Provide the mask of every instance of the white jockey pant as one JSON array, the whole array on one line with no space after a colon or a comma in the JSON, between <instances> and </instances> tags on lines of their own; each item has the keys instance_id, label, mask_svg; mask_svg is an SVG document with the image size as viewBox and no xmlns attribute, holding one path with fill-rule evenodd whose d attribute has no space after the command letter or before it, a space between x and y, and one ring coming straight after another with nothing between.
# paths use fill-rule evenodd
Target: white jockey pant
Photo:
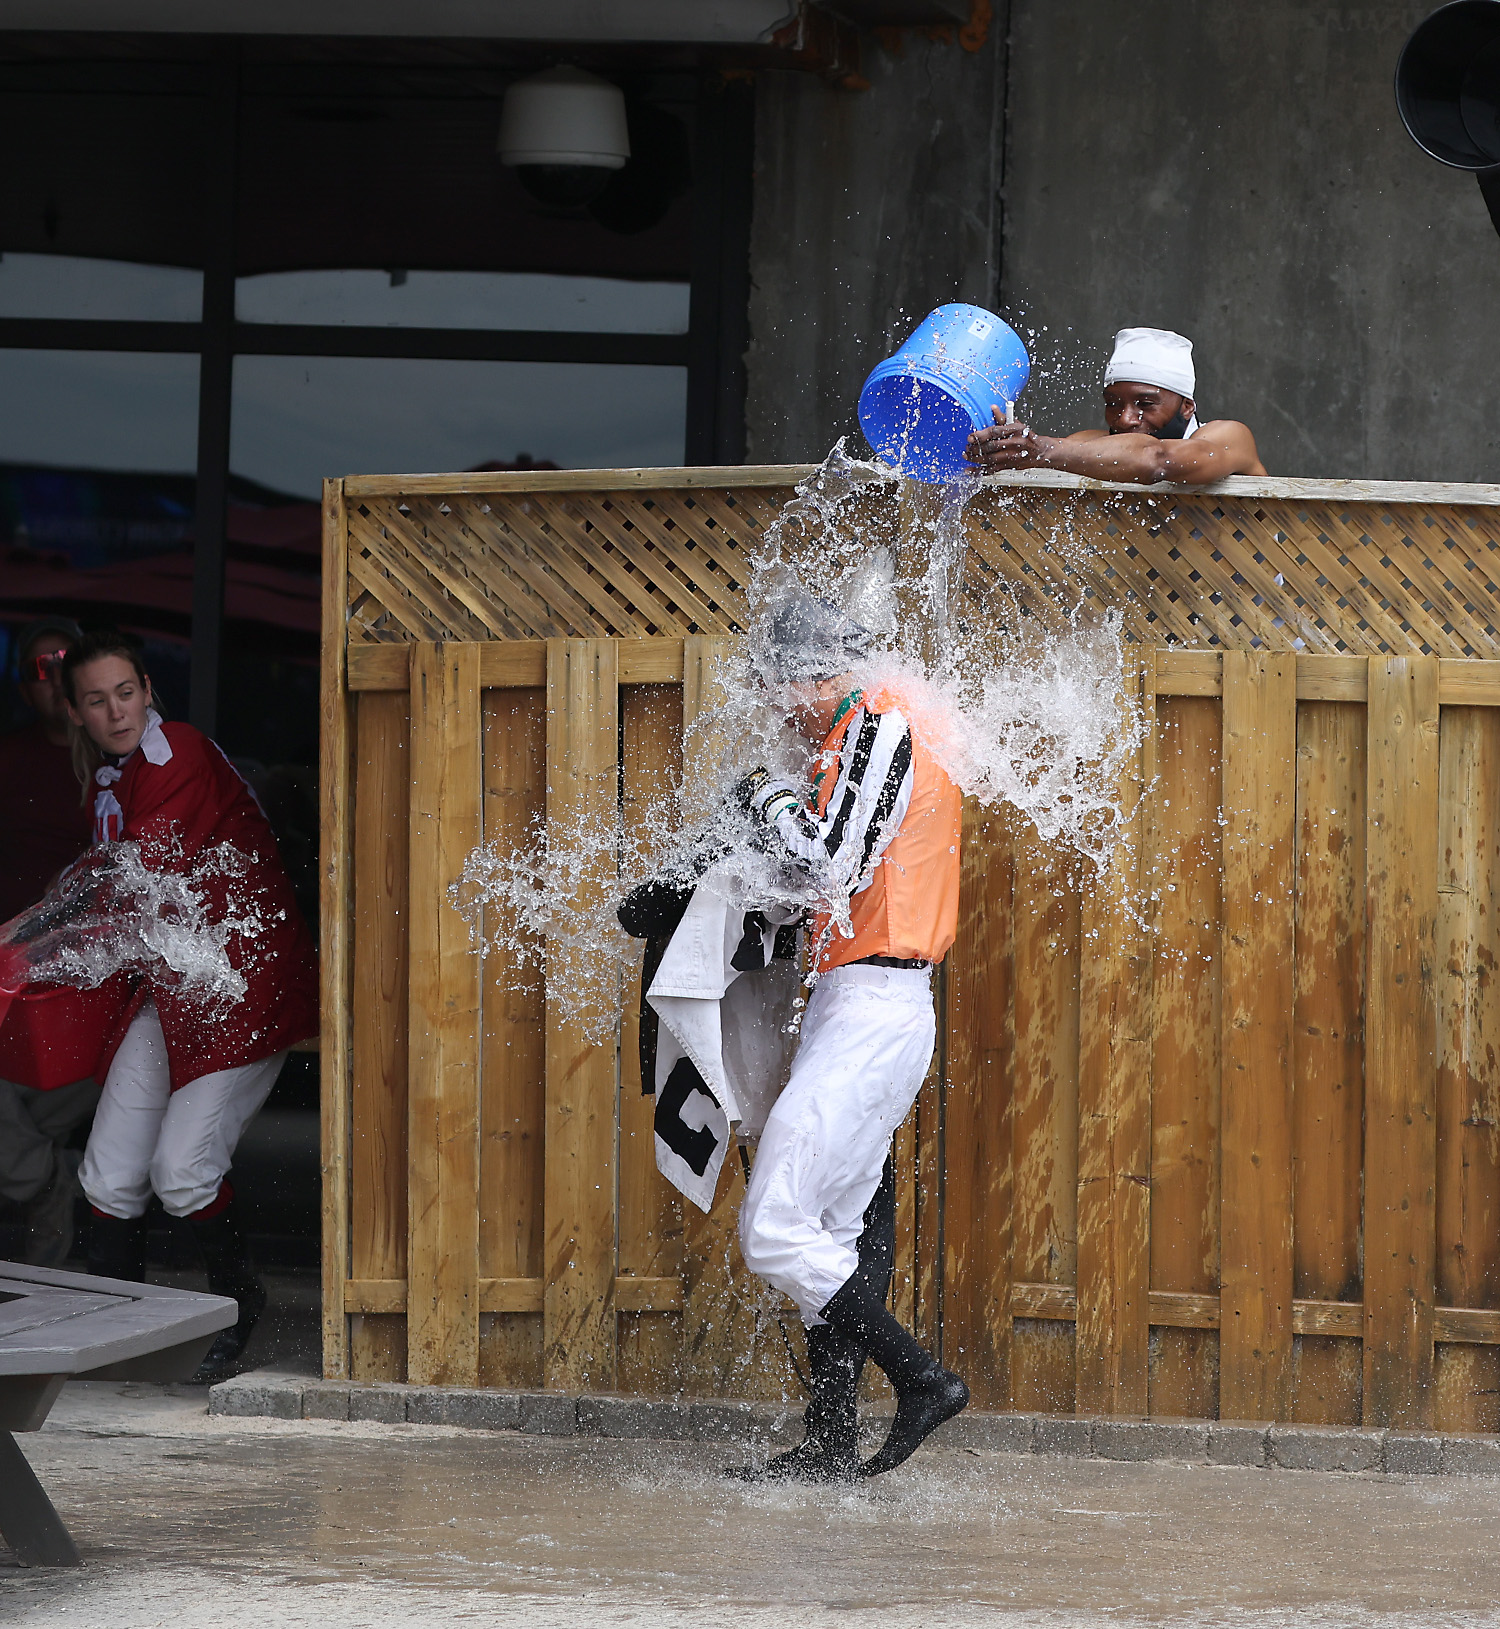
<instances>
[{"instance_id":1,"label":"white jockey pant","mask_svg":"<svg viewBox=\"0 0 1500 1629\"><path fill-rule=\"evenodd\" d=\"M739 1221L742 1252L749 1268L795 1300L807 1325L821 1323L820 1311L854 1272L864 1212L876 1191L893 1136L913 1106L932 1057L936 1026L928 971L848 965L824 974L809 999L789 1082L767 1116Z\"/></svg>"},{"instance_id":2,"label":"white jockey pant","mask_svg":"<svg viewBox=\"0 0 1500 1629\"><path fill-rule=\"evenodd\" d=\"M217 1196L240 1137L274 1085L286 1052L252 1064L206 1074L172 1093L165 1040L155 1007L148 1004L133 1019L110 1065L79 1175L86 1198L99 1210L124 1220L144 1214L154 1190L170 1216L189 1216L207 1206Z\"/></svg>"}]
</instances>

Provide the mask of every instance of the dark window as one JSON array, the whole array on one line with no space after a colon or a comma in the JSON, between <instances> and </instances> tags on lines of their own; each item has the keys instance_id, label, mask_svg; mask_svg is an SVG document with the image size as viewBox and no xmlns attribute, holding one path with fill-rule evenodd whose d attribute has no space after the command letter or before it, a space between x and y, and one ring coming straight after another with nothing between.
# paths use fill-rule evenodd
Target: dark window
<instances>
[{"instance_id":1,"label":"dark window","mask_svg":"<svg viewBox=\"0 0 1500 1629\"><path fill-rule=\"evenodd\" d=\"M609 71L626 92L633 158L595 201L572 210L540 206L499 161L495 143L506 86L544 61L507 57L504 46L59 37L0 35L0 143L27 156L0 191L0 611L0 635L43 610L123 623L147 637L167 702L213 731L234 757L310 773L315 762L320 480L328 474L491 467L601 467L732 461L740 456L738 392L748 220L749 88L694 69Z\"/></svg>"}]
</instances>

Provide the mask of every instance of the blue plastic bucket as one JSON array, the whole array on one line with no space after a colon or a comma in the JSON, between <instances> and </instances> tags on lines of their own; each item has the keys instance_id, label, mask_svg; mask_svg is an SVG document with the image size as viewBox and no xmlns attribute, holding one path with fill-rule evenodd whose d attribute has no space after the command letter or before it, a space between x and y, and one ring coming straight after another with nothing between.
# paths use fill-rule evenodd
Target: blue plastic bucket
<instances>
[{"instance_id":1,"label":"blue plastic bucket","mask_svg":"<svg viewBox=\"0 0 1500 1629\"><path fill-rule=\"evenodd\" d=\"M993 423L992 406L999 405L1003 414L1014 404L1029 378L1030 358L1020 337L999 317L972 304L950 304L934 309L892 357L880 363L866 379L859 401L860 424L877 457L909 477L932 483L947 482L974 468L962 455L971 431Z\"/></svg>"}]
</instances>

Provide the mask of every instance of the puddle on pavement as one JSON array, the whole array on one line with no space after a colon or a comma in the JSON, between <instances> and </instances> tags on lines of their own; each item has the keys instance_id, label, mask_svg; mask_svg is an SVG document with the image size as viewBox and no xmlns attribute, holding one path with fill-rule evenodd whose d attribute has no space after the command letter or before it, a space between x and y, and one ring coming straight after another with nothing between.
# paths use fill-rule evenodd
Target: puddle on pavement
<instances>
[{"instance_id":1,"label":"puddle on pavement","mask_svg":"<svg viewBox=\"0 0 1500 1629\"><path fill-rule=\"evenodd\" d=\"M176 1567L306 1589L361 1580L421 1588L543 1598L824 1604L843 1613L918 1603L1103 1613L1116 1622L1144 1609L1151 1618L1294 1610L1300 1624L1336 1608L1408 1612L1426 1624L1433 1604L1487 1606L1500 1596L1489 1483L1451 1483L1440 1489L1387 1479L1088 1462L931 1450L887 1479L850 1489L736 1483L721 1472L744 1457L731 1445L586 1441L399 1428L288 1426L238 1435L101 1438L62 1430L28 1438L27 1450L91 1561L138 1576Z\"/></svg>"}]
</instances>

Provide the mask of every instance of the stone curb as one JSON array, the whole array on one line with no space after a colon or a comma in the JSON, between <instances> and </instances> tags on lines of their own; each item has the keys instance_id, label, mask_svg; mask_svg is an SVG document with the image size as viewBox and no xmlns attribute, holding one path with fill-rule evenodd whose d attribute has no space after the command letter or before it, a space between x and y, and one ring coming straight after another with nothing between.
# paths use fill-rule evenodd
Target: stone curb
<instances>
[{"instance_id":1,"label":"stone curb","mask_svg":"<svg viewBox=\"0 0 1500 1629\"><path fill-rule=\"evenodd\" d=\"M670 1399L333 1382L251 1372L209 1388L209 1413L215 1417L370 1421L618 1439L780 1443L800 1440L800 1408L773 1403ZM1251 1422L1119 1418L968 1412L939 1429L942 1442L951 1448L1121 1462L1156 1461L1326 1472L1500 1476L1500 1437ZM879 1410L862 1423L879 1429Z\"/></svg>"}]
</instances>

